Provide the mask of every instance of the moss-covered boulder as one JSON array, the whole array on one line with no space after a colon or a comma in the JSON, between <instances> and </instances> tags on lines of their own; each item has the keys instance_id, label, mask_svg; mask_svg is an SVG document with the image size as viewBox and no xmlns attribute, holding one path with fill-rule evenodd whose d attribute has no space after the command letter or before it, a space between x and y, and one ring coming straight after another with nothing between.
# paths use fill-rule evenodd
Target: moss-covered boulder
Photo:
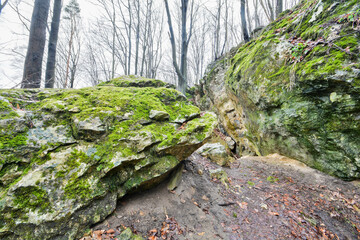
<instances>
[{"instance_id":1,"label":"moss-covered boulder","mask_svg":"<svg viewBox=\"0 0 360 240\"><path fill-rule=\"evenodd\" d=\"M118 199L130 192L152 186L166 177L168 173L200 146L211 134L216 124L216 117L211 113L200 113L198 108L190 104L184 96L173 88L166 88L159 81L139 78L137 86L135 77L131 77L133 84L129 87L123 87L121 78L96 87L74 90L0 90L0 239L76 239L91 225L100 221L113 212ZM150 118L151 110L166 113L167 118ZM177 119L186 119L181 124ZM128 82L128 77L124 77L124 82Z\"/></svg>"},{"instance_id":2,"label":"moss-covered boulder","mask_svg":"<svg viewBox=\"0 0 360 240\"><path fill-rule=\"evenodd\" d=\"M360 5L358 0L341 1L327 0L303 1L296 7L283 13L281 17L264 29L259 37L234 49L209 69L208 74L202 86L203 98L197 100L207 108L213 107L218 113L222 124L228 133L238 144L238 150L247 150L260 154L278 153L300 160L312 167L347 180L360 178L360 25Z\"/></svg>"}]
</instances>

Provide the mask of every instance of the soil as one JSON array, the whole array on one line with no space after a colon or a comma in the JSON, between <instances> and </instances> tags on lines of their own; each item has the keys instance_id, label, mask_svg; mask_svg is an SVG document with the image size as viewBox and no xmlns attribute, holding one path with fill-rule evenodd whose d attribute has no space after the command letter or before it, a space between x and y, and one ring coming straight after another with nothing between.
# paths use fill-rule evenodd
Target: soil
<instances>
[{"instance_id":1,"label":"soil","mask_svg":"<svg viewBox=\"0 0 360 240\"><path fill-rule=\"evenodd\" d=\"M221 167L195 153L186 161L180 184L174 191L169 191L165 182L150 190L140 192L123 198L114 213L103 222L93 227L92 232L102 233L93 239L116 239L118 234L125 228L130 228L133 232L141 235L146 239L187 239L191 240L202 239L227 239L231 240L254 239L360 239L360 182L346 182L322 173L294 160L278 155L272 155L265 157L255 157L249 156L236 159L229 168L222 168L228 174L225 182L210 175L210 171ZM113 232L110 236L107 232Z\"/></svg>"}]
</instances>

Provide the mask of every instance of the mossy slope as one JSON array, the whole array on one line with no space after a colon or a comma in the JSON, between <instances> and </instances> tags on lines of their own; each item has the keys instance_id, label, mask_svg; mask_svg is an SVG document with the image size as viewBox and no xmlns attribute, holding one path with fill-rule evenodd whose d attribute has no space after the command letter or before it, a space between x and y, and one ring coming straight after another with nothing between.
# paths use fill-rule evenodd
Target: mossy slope
<instances>
[{"instance_id":1,"label":"mossy slope","mask_svg":"<svg viewBox=\"0 0 360 240\"><path fill-rule=\"evenodd\" d=\"M3 117L0 121L2 135L0 145L0 213L0 239L50 239L60 236L64 239L73 239L80 236L86 228L108 216L116 206L117 199L128 193L144 187L150 187L165 177L169 172L194 151L210 136L216 123L216 117L210 113L201 114L198 108L190 104L182 94L171 88L164 88L165 84L160 81L133 77L123 77L97 87L74 90L0 90L0 100ZM150 110L167 112L170 118L165 121L156 121L149 118ZM127 83L130 78L132 82L131 87L124 87Z\"/></svg>"},{"instance_id":2,"label":"mossy slope","mask_svg":"<svg viewBox=\"0 0 360 240\"><path fill-rule=\"evenodd\" d=\"M347 180L360 178L360 65L359 61L360 45L360 5L357 0L341 1L312 0L302 2L296 7L283 13L281 17L264 29L259 37L239 46L235 53L225 57L214 69L222 65L226 72L224 80L227 93L236 97L233 103L237 105L238 121L242 122L241 136L233 134L234 138L245 138L251 142L255 152L260 154L279 153L300 160L317 169ZM216 71L210 71L204 86L205 92L213 100L215 91L212 83L218 78ZM238 128L233 123L228 132L235 132L231 127ZM221 101L215 104L218 109L221 105Z\"/></svg>"}]
</instances>

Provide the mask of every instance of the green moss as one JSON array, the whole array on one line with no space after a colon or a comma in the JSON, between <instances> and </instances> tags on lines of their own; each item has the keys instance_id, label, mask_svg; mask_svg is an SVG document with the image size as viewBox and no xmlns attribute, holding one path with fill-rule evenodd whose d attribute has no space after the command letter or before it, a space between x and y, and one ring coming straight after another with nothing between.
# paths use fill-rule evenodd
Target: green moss
<instances>
[{"instance_id":1,"label":"green moss","mask_svg":"<svg viewBox=\"0 0 360 240\"><path fill-rule=\"evenodd\" d=\"M91 186L87 179L83 178L72 178L69 182L65 187L65 195L67 198L74 199L81 199L83 200L88 199L92 192Z\"/></svg>"},{"instance_id":2,"label":"green moss","mask_svg":"<svg viewBox=\"0 0 360 240\"><path fill-rule=\"evenodd\" d=\"M26 187L18 189L14 196L14 202L17 208L23 210L21 211L32 210L38 210L41 212L50 211L50 203L49 201L47 192L39 187L35 187L33 186L31 187Z\"/></svg>"},{"instance_id":3,"label":"green moss","mask_svg":"<svg viewBox=\"0 0 360 240\"><path fill-rule=\"evenodd\" d=\"M0 136L0 149L4 149L17 148L23 146L27 143L27 133L20 133L16 134L12 133L5 133L1 135Z\"/></svg>"},{"instance_id":4,"label":"green moss","mask_svg":"<svg viewBox=\"0 0 360 240\"><path fill-rule=\"evenodd\" d=\"M0 120L4 119L8 119L16 117L18 117L18 114L11 108L11 104L5 101L0 99Z\"/></svg>"},{"instance_id":5,"label":"green moss","mask_svg":"<svg viewBox=\"0 0 360 240\"><path fill-rule=\"evenodd\" d=\"M101 83L97 86L106 86L127 87L142 87L140 88L147 87L168 87L173 88L175 87L171 85L164 82L160 80L137 77L133 75L129 75L131 76L124 76L117 78L111 80L106 82Z\"/></svg>"}]
</instances>

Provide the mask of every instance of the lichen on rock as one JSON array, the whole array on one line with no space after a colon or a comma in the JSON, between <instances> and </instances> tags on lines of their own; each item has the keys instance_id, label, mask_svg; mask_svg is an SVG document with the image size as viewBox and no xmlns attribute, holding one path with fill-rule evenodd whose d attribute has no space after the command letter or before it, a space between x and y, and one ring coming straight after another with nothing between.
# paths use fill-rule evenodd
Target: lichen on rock
<instances>
[{"instance_id":1,"label":"lichen on rock","mask_svg":"<svg viewBox=\"0 0 360 240\"><path fill-rule=\"evenodd\" d=\"M260 155L279 153L304 162L310 166L335 176L348 180L360 178L360 126L359 122L360 102L360 41L358 21L360 5L357 0L346 1L341 3L325 0L303 1L293 9L285 12L275 21L265 28L259 37L239 46L226 55L209 70L202 87L202 94L210 99L201 101L208 104L207 108L214 107L219 116L220 121L228 133L238 144L238 149L246 149Z\"/></svg>"},{"instance_id":2,"label":"lichen on rock","mask_svg":"<svg viewBox=\"0 0 360 240\"><path fill-rule=\"evenodd\" d=\"M1 137L0 144L0 233L0 239L52 239L60 236L64 239L73 239L80 236L86 228L104 219L114 210L118 199L131 192L152 186L166 177L168 173L200 146L209 138L216 124L216 117L210 113L201 114L198 108L190 104L182 94L174 89L165 87L164 82L133 77L120 78L92 88L61 90L0 90L1 115L0 124ZM167 112L167 118L155 119L150 118L150 111ZM176 123L176 119L188 119L184 124ZM131 79L131 84L126 83Z\"/></svg>"}]
</instances>

